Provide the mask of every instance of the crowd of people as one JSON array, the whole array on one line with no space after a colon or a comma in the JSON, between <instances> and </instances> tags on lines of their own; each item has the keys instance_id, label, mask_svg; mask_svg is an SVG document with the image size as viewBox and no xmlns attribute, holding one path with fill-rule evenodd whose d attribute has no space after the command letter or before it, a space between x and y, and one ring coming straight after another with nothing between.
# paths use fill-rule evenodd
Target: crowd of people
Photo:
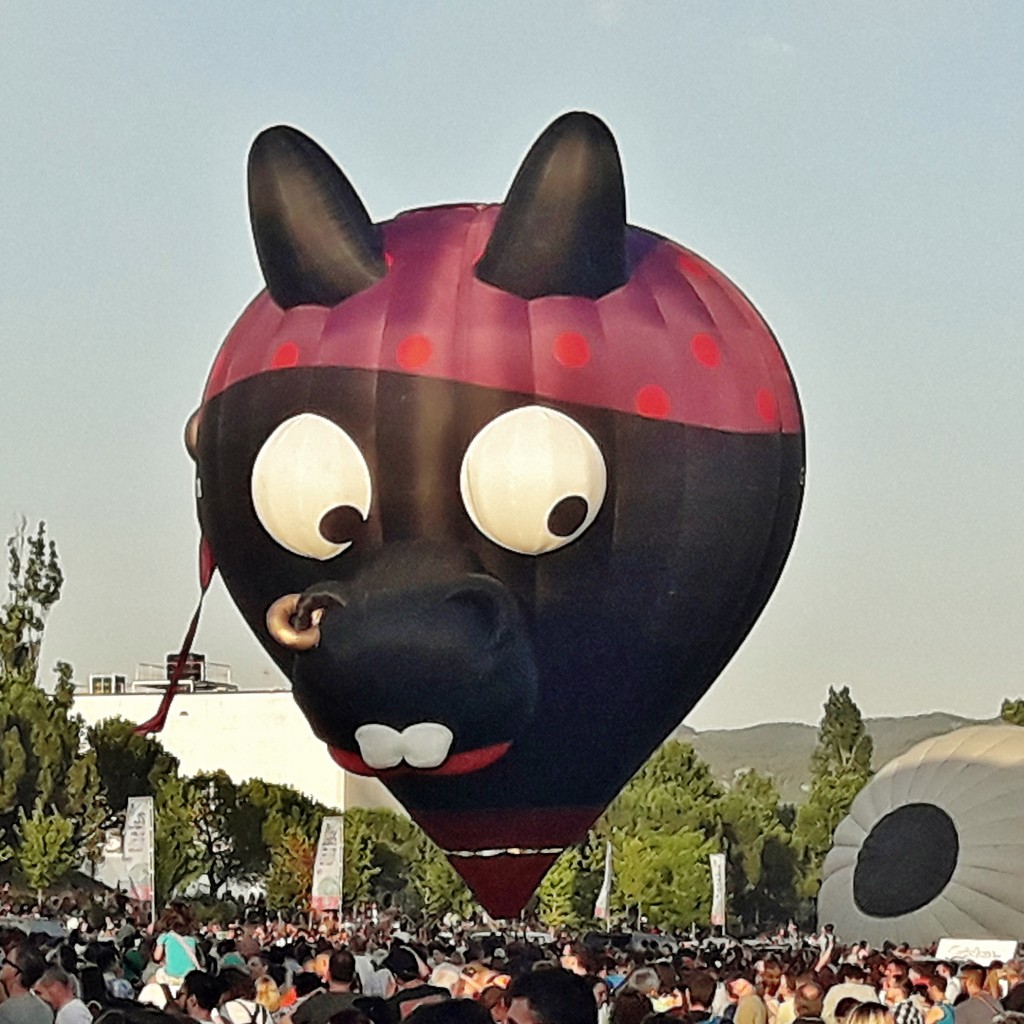
<instances>
[{"instance_id":1,"label":"crowd of people","mask_svg":"<svg viewBox=\"0 0 1024 1024\"><path fill-rule=\"evenodd\" d=\"M171 904L155 926L137 927L127 921L97 929L72 915L65 933L0 928L0 1024L189 1024L469 1024L1024 1024L1024 966L1018 962L957 965L928 958L929 951L891 945L875 950L864 942L843 948L827 929L805 940L791 931L755 944L652 936L640 943L591 932L584 940L565 934L527 937L527 933L475 932L452 927L411 935L393 919L355 922L289 923L252 914L244 923L197 925L187 904Z\"/></svg>"}]
</instances>

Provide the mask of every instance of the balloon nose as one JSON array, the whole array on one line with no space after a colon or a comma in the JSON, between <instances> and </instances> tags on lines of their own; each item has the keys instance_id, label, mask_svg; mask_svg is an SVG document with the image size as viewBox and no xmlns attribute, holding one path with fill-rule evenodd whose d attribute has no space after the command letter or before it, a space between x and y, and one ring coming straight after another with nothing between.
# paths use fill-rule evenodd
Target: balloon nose
<instances>
[{"instance_id":1,"label":"balloon nose","mask_svg":"<svg viewBox=\"0 0 1024 1024\"><path fill-rule=\"evenodd\" d=\"M519 620L517 605L510 591L495 578L481 574L472 574L449 592L445 599L446 603L460 606L475 618L488 638L488 648L496 649L512 639L516 633Z\"/></svg>"}]
</instances>

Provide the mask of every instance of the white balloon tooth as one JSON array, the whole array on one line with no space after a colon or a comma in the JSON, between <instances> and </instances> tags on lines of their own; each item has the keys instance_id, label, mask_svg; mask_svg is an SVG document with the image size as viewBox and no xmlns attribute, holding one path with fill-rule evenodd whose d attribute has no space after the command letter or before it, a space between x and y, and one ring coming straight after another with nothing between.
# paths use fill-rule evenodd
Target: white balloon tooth
<instances>
[{"instance_id":1,"label":"white balloon tooth","mask_svg":"<svg viewBox=\"0 0 1024 1024\"><path fill-rule=\"evenodd\" d=\"M371 769L380 770L395 767L404 759L405 744L401 733L385 724L371 723L356 729L355 738L359 746L362 759Z\"/></svg>"},{"instance_id":2,"label":"white balloon tooth","mask_svg":"<svg viewBox=\"0 0 1024 1024\"><path fill-rule=\"evenodd\" d=\"M454 737L450 729L439 723L424 722L415 724L405 729L402 735L405 741L405 759L410 766L425 769L438 767L446 760Z\"/></svg>"}]
</instances>

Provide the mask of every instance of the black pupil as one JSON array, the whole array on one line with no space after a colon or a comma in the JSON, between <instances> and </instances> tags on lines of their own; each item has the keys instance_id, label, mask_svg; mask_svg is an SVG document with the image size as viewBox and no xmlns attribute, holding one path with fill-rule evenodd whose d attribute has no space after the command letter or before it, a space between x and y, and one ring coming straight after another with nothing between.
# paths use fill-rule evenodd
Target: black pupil
<instances>
[{"instance_id":1,"label":"black pupil","mask_svg":"<svg viewBox=\"0 0 1024 1024\"><path fill-rule=\"evenodd\" d=\"M858 854L853 881L854 902L863 913L874 917L891 918L914 911L928 904L945 889L957 865L959 850L959 838L956 826L948 814L933 804L913 803L897 808L879 820L865 839Z\"/></svg>"},{"instance_id":2,"label":"black pupil","mask_svg":"<svg viewBox=\"0 0 1024 1024\"><path fill-rule=\"evenodd\" d=\"M322 516L318 528L322 537L329 542L339 544L345 543L353 540L364 525L360 512L351 506L344 505L332 508Z\"/></svg>"},{"instance_id":3,"label":"black pupil","mask_svg":"<svg viewBox=\"0 0 1024 1024\"><path fill-rule=\"evenodd\" d=\"M588 512L587 502L580 496L570 496L560 500L549 513L547 526L550 533L559 537L567 537L572 535L581 527L585 520Z\"/></svg>"}]
</instances>

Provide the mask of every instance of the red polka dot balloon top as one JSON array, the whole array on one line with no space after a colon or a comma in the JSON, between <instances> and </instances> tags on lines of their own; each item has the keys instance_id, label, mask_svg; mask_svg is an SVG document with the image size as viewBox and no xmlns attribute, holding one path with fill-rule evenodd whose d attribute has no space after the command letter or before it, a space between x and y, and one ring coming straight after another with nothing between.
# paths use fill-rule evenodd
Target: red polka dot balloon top
<instances>
[{"instance_id":1,"label":"red polka dot balloon top","mask_svg":"<svg viewBox=\"0 0 1024 1024\"><path fill-rule=\"evenodd\" d=\"M409 211L378 227L385 255L383 276L335 305L297 304L284 310L266 291L257 296L232 329L215 361L205 389L206 399L253 375L296 367L331 366L418 375L522 393L533 400L578 403L645 417L740 433L799 433L802 421L795 387L776 339L743 293L713 265L679 245L636 227L625 227L626 281L599 297L551 294L528 299L480 278L478 264L489 243L502 206L458 205Z\"/></svg>"}]
</instances>

